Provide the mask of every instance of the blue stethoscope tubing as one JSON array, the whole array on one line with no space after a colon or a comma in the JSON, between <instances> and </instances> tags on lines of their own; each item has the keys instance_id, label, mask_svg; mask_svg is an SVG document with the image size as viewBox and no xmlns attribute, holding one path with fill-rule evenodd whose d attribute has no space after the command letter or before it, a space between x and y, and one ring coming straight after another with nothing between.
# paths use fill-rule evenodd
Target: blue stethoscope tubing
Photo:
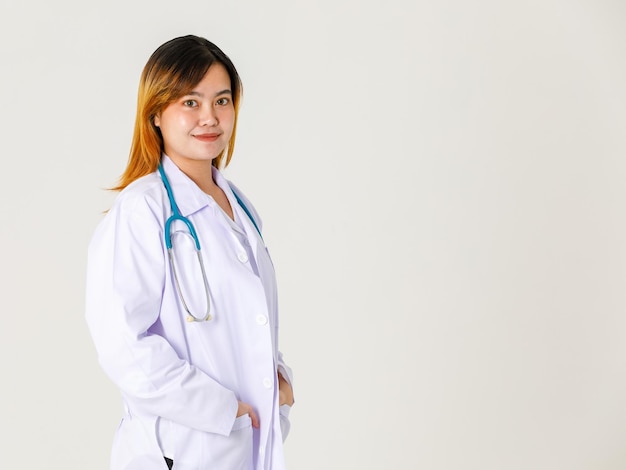
<instances>
[{"instance_id":1,"label":"blue stethoscope tubing","mask_svg":"<svg viewBox=\"0 0 626 470\"><path fill-rule=\"evenodd\" d=\"M161 163L157 167L166 190L171 207L172 215L166 220L164 230L164 237L173 273L176 289L179 297L187 314L187 321L191 322L198 321L210 321L212 318L211 314L210 295L208 281L201 253L201 246L194 226L190 220L182 215L176 203L171 186ZM206 299L206 310L205 314L201 316L197 316L192 313L184 298L181 287L174 259L171 231L171 225L176 220L180 221L186 225L195 244L197 258L201 269Z\"/></svg>"},{"instance_id":2,"label":"blue stethoscope tubing","mask_svg":"<svg viewBox=\"0 0 626 470\"><path fill-rule=\"evenodd\" d=\"M171 186L161 163L157 167L166 190L171 207L172 215L166 220L164 230L164 237L168 254L172 268L176 289L179 297L187 314L187 321L191 322L198 321L209 321L213 318L210 313L210 294L208 281L201 253L201 248L198 236L194 226L190 220L182 215L176 203ZM177 220L186 225L194 242L197 256L201 270L206 298L207 309L204 315L198 317L192 313L185 300L182 291L174 260L171 232L171 224ZM232 190L237 202L247 215L257 231L262 240L263 238L257 225L249 210L234 190Z\"/></svg>"}]
</instances>

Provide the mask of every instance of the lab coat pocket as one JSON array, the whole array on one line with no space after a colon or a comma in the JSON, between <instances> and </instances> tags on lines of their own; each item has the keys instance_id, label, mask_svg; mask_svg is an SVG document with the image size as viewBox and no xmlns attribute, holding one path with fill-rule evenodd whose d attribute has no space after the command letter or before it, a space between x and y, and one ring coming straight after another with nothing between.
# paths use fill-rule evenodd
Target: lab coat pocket
<instances>
[{"instance_id":1,"label":"lab coat pocket","mask_svg":"<svg viewBox=\"0 0 626 470\"><path fill-rule=\"evenodd\" d=\"M236 418L233 425L232 431L234 431L247 428L251 428L252 424L250 416L247 413Z\"/></svg>"},{"instance_id":2,"label":"lab coat pocket","mask_svg":"<svg viewBox=\"0 0 626 470\"><path fill-rule=\"evenodd\" d=\"M207 440L206 444L203 448L206 455L204 461L210 468L236 470L248 470L252 468L253 464L253 430L250 416L246 414L236 418L231 431L228 436L210 433L206 434Z\"/></svg>"},{"instance_id":3,"label":"lab coat pocket","mask_svg":"<svg viewBox=\"0 0 626 470\"><path fill-rule=\"evenodd\" d=\"M167 470L165 463L156 438L155 426L156 418L152 417L146 417L132 416L127 415L122 421L117 431L115 436L111 458L111 470L144 470L148 469L161 470Z\"/></svg>"},{"instance_id":4,"label":"lab coat pocket","mask_svg":"<svg viewBox=\"0 0 626 470\"><path fill-rule=\"evenodd\" d=\"M253 430L250 417L246 414L235 419L233 426L229 435L224 435L181 428L182 432L179 436L179 442L174 458L174 469L183 470L220 469L231 470L250 470L253 466Z\"/></svg>"}]
</instances>

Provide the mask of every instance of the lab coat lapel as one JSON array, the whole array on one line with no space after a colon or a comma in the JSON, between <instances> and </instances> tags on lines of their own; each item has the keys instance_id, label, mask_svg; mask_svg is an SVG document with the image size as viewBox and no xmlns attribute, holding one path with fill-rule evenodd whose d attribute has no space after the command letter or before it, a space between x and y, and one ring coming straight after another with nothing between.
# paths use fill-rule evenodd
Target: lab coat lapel
<instances>
[{"instance_id":1,"label":"lab coat lapel","mask_svg":"<svg viewBox=\"0 0 626 470\"><path fill-rule=\"evenodd\" d=\"M180 211L183 216L188 216L200 210L209 204L209 198L191 179L180 170L168 156L164 154L162 158L163 167L170 182L174 196ZM258 245L264 246L264 243L248 216L238 203L229 184L218 169L213 166L213 176L216 183L225 193L233 210L241 224L250 243L255 260L258 262Z\"/></svg>"},{"instance_id":2,"label":"lab coat lapel","mask_svg":"<svg viewBox=\"0 0 626 470\"><path fill-rule=\"evenodd\" d=\"M162 164L171 186L174 197L182 215L186 217L194 213L207 206L209 202L207 195L186 175L180 170L168 156L164 154L162 157Z\"/></svg>"},{"instance_id":3,"label":"lab coat lapel","mask_svg":"<svg viewBox=\"0 0 626 470\"><path fill-rule=\"evenodd\" d=\"M225 193L233 210L234 213L236 213L236 217L240 222L250 243L255 260L258 264L258 249L259 243L264 247L264 242L260 237L256 229L252 223L249 217L237 201L233 193L233 190L221 173L214 167L213 172L214 179L218 185Z\"/></svg>"}]
</instances>

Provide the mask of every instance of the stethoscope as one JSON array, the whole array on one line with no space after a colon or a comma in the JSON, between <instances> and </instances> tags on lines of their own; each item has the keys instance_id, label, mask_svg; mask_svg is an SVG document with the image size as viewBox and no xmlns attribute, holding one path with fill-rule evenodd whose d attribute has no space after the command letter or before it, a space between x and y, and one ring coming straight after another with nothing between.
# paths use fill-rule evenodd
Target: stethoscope
<instances>
[{"instance_id":1,"label":"stethoscope","mask_svg":"<svg viewBox=\"0 0 626 470\"><path fill-rule=\"evenodd\" d=\"M201 253L201 248L198 236L194 226L190 220L182 215L176 203L171 186L161 163L159 163L158 170L166 190L171 207L172 215L166 220L164 230L164 237L173 274L177 293L187 314L186 318L188 322L210 321L212 318L210 304L210 298L209 285L203 260ZM171 227L172 223L177 220L185 224L189 232L188 236L192 238L194 242L197 257L201 270L205 293L207 306L206 311L203 315L197 316L192 313L183 295L174 259L174 254L172 240ZM254 219L246 206L234 190L232 191L237 201L249 218L262 239L261 233Z\"/></svg>"}]
</instances>

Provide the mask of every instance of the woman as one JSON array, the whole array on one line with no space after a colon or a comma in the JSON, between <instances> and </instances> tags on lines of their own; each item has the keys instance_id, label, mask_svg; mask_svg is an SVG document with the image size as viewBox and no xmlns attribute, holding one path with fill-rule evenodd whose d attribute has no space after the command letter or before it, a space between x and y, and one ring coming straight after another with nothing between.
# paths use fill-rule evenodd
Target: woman
<instances>
[{"instance_id":1,"label":"woman","mask_svg":"<svg viewBox=\"0 0 626 470\"><path fill-rule=\"evenodd\" d=\"M87 286L87 320L103 369L121 391L125 413L114 440L111 469L236 469L285 469L282 444L289 428L288 411L293 402L290 371L279 352L276 283L272 263L261 236L259 216L245 196L226 181L219 170L228 164L233 152L238 109L242 91L240 79L231 61L218 47L203 38L188 36L167 41L152 54L141 75L137 114L129 162L117 189L122 191L96 231L89 247Z\"/></svg>"}]
</instances>

